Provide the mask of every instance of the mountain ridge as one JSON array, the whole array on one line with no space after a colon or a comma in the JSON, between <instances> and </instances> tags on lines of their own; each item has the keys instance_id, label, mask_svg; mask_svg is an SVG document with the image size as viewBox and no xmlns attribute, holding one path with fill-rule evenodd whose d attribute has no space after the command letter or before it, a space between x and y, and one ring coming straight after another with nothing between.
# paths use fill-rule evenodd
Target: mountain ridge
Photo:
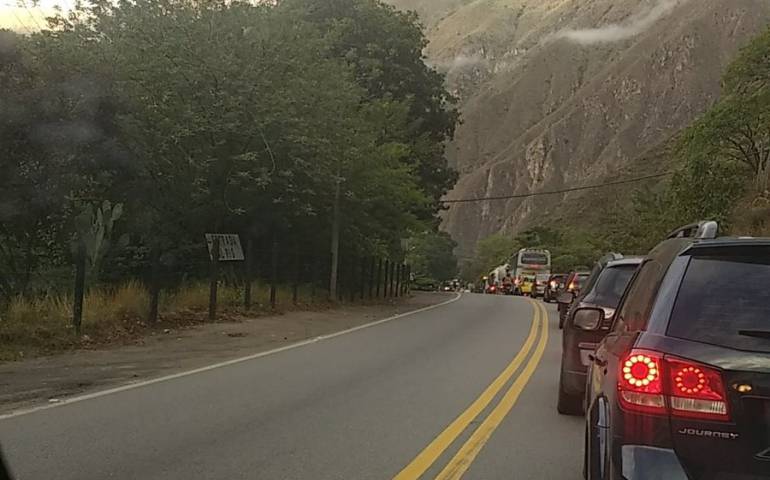
<instances>
[{"instance_id":1,"label":"mountain ridge","mask_svg":"<svg viewBox=\"0 0 770 480\"><path fill-rule=\"evenodd\" d=\"M649 173L650 152L662 151L672 138L718 99L721 75L740 47L770 23L770 3L763 0L734 0L728 3L717 0L545 0L535 3L519 0L437 1L433 9L421 0L392 0L400 8L415 9L425 17L430 44L426 50L428 61L447 73L450 89L460 98L463 120L447 155L462 177L447 198L468 198L520 194L598 183L634 172ZM564 207L580 201L581 193L560 196L453 205L444 215L444 226L459 243L459 254L472 255L476 241L497 232L514 234L563 211ZM658 167L666 168L664 159L657 159Z\"/></svg>"}]
</instances>

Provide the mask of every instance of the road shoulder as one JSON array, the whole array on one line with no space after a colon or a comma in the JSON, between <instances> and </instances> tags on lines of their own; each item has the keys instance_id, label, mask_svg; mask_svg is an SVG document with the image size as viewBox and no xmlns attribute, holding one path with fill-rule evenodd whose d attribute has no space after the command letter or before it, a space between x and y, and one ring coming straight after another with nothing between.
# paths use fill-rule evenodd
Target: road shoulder
<instances>
[{"instance_id":1,"label":"road shoulder","mask_svg":"<svg viewBox=\"0 0 770 480\"><path fill-rule=\"evenodd\" d=\"M161 377L284 347L310 339L333 334L441 303L452 299L455 295L419 292L394 304L346 306L321 312L294 312L281 315L260 317L235 323L205 324L144 338L139 344L95 350L78 351L23 361L0 364L0 415L61 401L72 397Z\"/></svg>"}]
</instances>

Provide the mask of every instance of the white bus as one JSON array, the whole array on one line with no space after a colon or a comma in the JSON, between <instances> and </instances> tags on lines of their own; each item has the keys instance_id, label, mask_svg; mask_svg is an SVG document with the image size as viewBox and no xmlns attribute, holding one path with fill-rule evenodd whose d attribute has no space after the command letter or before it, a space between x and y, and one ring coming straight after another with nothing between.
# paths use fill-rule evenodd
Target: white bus
<instances>
[{"instance_id":1,"label":"white bus","mask_svg":"<svg viewBox=\"0 0 770 480\"><path fill-rule=\"evenodd\" d=\"M515 270L513 273L517 287L519 287L527 280L535 279L534 289L532 293L535 297L543 294L548 279L551 273L551 255L548 250L523 248L515 255ZM517 288L520 294L521 289Z\"/></svg>"}]
</instances>

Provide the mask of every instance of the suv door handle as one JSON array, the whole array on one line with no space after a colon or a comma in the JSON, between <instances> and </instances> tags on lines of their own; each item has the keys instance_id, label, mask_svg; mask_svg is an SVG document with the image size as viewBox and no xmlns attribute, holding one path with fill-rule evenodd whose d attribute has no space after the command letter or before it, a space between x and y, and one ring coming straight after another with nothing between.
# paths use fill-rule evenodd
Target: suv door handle
<instances>
[{"instance_id":1,"label":"suv door handle","mask_svg":"<svg viewBox=\"0 0 770 480\"><path fill-rule=\"evenodd\" d=\"M588 358L595 363L600 366L603 367L607 366L607 362L608 361L599 359L595 354L591 353L592 354L588 354Z\"/></svg>"}]
</instances>

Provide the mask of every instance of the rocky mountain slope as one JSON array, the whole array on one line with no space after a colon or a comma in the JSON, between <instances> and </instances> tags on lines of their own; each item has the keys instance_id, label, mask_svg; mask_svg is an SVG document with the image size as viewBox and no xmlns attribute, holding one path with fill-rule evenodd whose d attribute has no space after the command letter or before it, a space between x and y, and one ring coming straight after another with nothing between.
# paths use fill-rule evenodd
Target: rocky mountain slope
<instances>
[{"instance_id":1,"label":"rocky mountain slope","mask_svg":"<svg viewBox=\"0 0 770 480\"><path fill-rule=\"evenodd\" d=\"M461 100L463 121L449 150L450 159L462 175L449 199L522 194L588 185L666 170L666 157L659 153L669 140L718 99L721 73L743 44L770 24L770 2L766 0L390 0L399 8L418 10L426 26L431 43L427 52L430 63L447 72L451 87ZM569 205L603 198L595 193L556 195L517 200L456 204L445 214L445 226L460 244L460 254L471 254L476 241L498 231L513 233L551 217L577 211ZM612 195L628 195L635 187L612 188Z\"/></svg>"}]
</instances>

